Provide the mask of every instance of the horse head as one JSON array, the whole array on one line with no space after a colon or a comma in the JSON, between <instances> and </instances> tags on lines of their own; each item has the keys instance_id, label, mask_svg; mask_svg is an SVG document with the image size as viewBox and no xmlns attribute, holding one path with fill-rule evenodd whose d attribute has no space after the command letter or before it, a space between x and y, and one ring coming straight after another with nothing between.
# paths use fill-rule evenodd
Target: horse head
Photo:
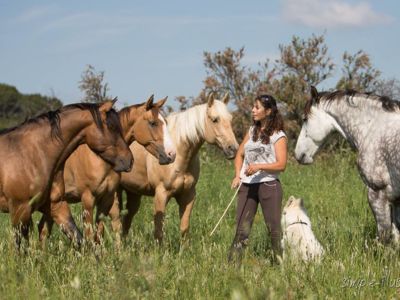
<instances>
[{"instance_id":1,"label":"horse head","mask_svg":"<svg viewBox=\"0 0 400 300\"><path fill-rule=\"evenodd\" d=\"M329 134L335 129L337 129L336 122L323 108L319 103L320 96L315 87L311 87L311 98L307 101L304 112L303 123L301 130L296 143L295 152L295 156L298 162L302 164L312 164L314 156Z\"/></svg>"},{"instance_id":2,"label":"horse head","mask_svg":"<svg viewBox=\"0 0 400 300\"><path fill-rule=\"evenodd\" d=\"M238 148L238 144L232 129L231 120L232 122L232 117L227 108L227 104L229 100L229 93L225 94L225 95L221 101L214 98L214 93L211 93L208 97L207 104L205 126L205 132L204 137L207 142L211 144L215 144L222 149L225 155L229 159L233 159L235 156Z\"/></svg>"},{"instance_id":3,"label":"horse head","mask_svg":"<svg viewBox=\"0 0 400 300\"><path fill-rule=\"evenodd\" d=\"M137 142L145 147L145 149L159 160L159 164L164 165L174 162L176 155L176 149L174 143L173 143L168 130L165 118L161 115L161 109L168 97L163 98L154 104L154 97L152 94L147 101L139 106L135 112L138 116L135 118L135 122L132 127L132 131L134 138Z\"/></svg>"},{"instance_id":4,"label":"horse head","mask_svg":"<svg viewBox=\"0 0 400 300\"><path fill-rule=\"evenodd\" d=\"M122 135L120 122L118 114L112 107L116 100L115 98L113 101L106 101L96 106L94 110L91 110L92 117L94 121L84 130L85 142L89 147L93 151L106 161L112 165L114 170L118 172L124 171L128 171L131 169L133 162L133 157L131 152Z\"/></svg>"}]
</instances>

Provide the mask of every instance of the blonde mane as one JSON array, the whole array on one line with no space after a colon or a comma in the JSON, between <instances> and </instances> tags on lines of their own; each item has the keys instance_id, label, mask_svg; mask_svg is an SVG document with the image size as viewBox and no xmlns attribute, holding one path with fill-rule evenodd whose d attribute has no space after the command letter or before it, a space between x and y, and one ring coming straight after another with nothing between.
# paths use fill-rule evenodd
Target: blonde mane
<instances>
[{"instance_id":1,"label":"blonde mane","mask_svg":"<svg viewBox=\"0 0 400 300\"><path fill-rule=\"evenodd\" d=\"M168 127L171 134L175 139L177 143L183 142L194 143L198 143L204 139L205 133L206 128L205 127L207 115L207 102L190 108L184 111L170 114L167 118ZM230 120L231 116L227 109L226 105L222 102L215 99L212 107L216 113L219 117L224 119L226 118Z\"/></svg>"}]
</instances>

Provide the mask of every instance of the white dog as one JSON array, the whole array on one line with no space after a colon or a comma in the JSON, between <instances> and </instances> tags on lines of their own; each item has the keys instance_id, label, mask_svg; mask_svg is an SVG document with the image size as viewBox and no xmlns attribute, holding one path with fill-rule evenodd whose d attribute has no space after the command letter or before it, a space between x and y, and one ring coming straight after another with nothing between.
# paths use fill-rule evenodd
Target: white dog
<instances>
[{"instance_id":1,"label":"white dog","mask_svg":"<svg viewBox=\"0 0 400 300\"><path fill-rule=\"evenodd\" d=\"M295 258L300 259L306 262L312 260L319 261L324 253L324 249L323 248L314 235L311 228L311 222L306 213L302 198L295 198L294 196L290 196L287 203L284 207L281 222L283 233L282 245L283 249L283 260L289 255Z\"/></svg>"}]
</instances>

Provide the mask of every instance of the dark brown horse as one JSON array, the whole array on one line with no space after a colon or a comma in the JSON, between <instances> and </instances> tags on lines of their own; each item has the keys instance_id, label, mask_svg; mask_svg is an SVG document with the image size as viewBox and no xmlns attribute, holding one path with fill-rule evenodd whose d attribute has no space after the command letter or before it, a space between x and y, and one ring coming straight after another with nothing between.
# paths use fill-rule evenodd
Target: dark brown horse
<instances>
[{"instance_id":1,"label":"dark brown horse","mask_svg":"<svg viewBox=\"0 0 400 300\"><path fill-rule=\"evenodd\" d=\"M0 209L4 212L10 212L12 225L17 229L16 236L17 247L19 247L22 235L27 239L33 211L37 210L42 212L47 219L53 219L70 239L76 238L76 242L80 244L82 236L76 226L66 202L62 201L64 193L64 184L63 173L65 161L74 150L81 144L86 143L94 152L112 165L115 171L127 171L131 169L133 160L132 155L121 134L121 125L116 111L112 109L114 101L108 101L101 104L74 104L68 105L56 111L52 111L30 120L17 127L5 130L0 135Z\"/></svg>"},{"instance_id":2,"label":"dark brown horse","mask_svg":"<svg viewBox=\"0 0 400 300\"><path fill-rule=\"evenodd\" d=\"M97 231L96 238L97 242L101 238L103 230L103 223L101 220L101 215L107 216L114 200L114 195L120 181L121 174L113 170L111 165L100 158L86 145L81 145L75 150L67 160L65 164L64 174L65 186L65 199L70 203L82 202L83 208L83 217L85 225L85 235L88 239L92 237L93 212L95 205L97 209L96 214ZM159 164L163 165L173 162L175 158L175 149L168 132L165 121L160 112L161 107L163 106L167 98L162 99L156 103L153 103L154 97L152 96L144 103L126 107L119 112L122 131L125 141L129 144L136 140L139 143L144 146L146 150L158 159ZM50 232L51 226L46 231L46 227L39 226L41 241ZM39 224L43 224L44 220Z\"/></svg>"}]
</instances>

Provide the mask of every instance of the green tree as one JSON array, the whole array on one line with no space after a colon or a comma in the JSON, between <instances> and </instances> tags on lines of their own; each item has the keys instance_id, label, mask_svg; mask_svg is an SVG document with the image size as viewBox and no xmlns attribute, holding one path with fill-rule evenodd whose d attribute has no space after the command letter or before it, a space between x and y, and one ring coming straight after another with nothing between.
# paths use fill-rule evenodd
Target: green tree
<instances>
[{"instance_id":1,"label":"green tree","mask_svg":"<svg viewBox=\"0 0 400 300\"><path fill-rule=\"evenodd\" d=\"M342 76L336 85L336 89L350 89L362 92L371 92L375 91L377 86L379 82L379 77L381 74L381 72L373 67L369 55L360 49L358 52L352 55L347 52L343 53L343 59Z\"/></svg>"},{"instance_id":2,"label":"green tree","mask_svg":"<svg viewBox=\"0 0 400 300\"><path fill-rule=\"evenodd\" d=\"M331 76L335 66L328 54L328 49L325 43L324 36L313 36L305 41L294 35L290 45L279 45L280 55L272 67L269 60L259 63L255 70L242 65L242 60L244 56L244 47L236 51L230 48L214 53L204 52L204 64L206 68L207 76L204 82L204 89L192 103L203 102L208 91L215 91L221 93L228 91L233 99L236 110L234 114L234 131L240 141L251 122L251 109L255 96L260 93L268 93L273 95L285 104L286 117L289 136L293 137L297 135L301 122L303 109L305 102L308 98L309 85L317 85L327 78Z\"/></svg>"},{"instance_id":3,"label":"green tree","mask_svg":"<svg viewBox=\"0 0 400 300\"><path fill-rule=\"evenodd\" d=\"M37 94L32 94L26 95L22 94L13 86L5 84L0 84L0 128L9 127L17 125L25 120L46 112L50 110L54 110L59 108L62 106L62 102L54 96L50 97Z\"/></svg>"},{"instance_id":4,"label":"green tree","mask_svg":"<svg viewBox=\"0 0 400 300\"><path fill-rule=\"evenodd\" d=\"M97 103L112 99L112 97L108 95L109 88L108 87L108 83L104 83L104 71L97 72L93 66L89 64L86 69L82 74L79 82L79 86L80 90L84 93L83 102L88 102Z\"/></svg>"}]
</instances>

